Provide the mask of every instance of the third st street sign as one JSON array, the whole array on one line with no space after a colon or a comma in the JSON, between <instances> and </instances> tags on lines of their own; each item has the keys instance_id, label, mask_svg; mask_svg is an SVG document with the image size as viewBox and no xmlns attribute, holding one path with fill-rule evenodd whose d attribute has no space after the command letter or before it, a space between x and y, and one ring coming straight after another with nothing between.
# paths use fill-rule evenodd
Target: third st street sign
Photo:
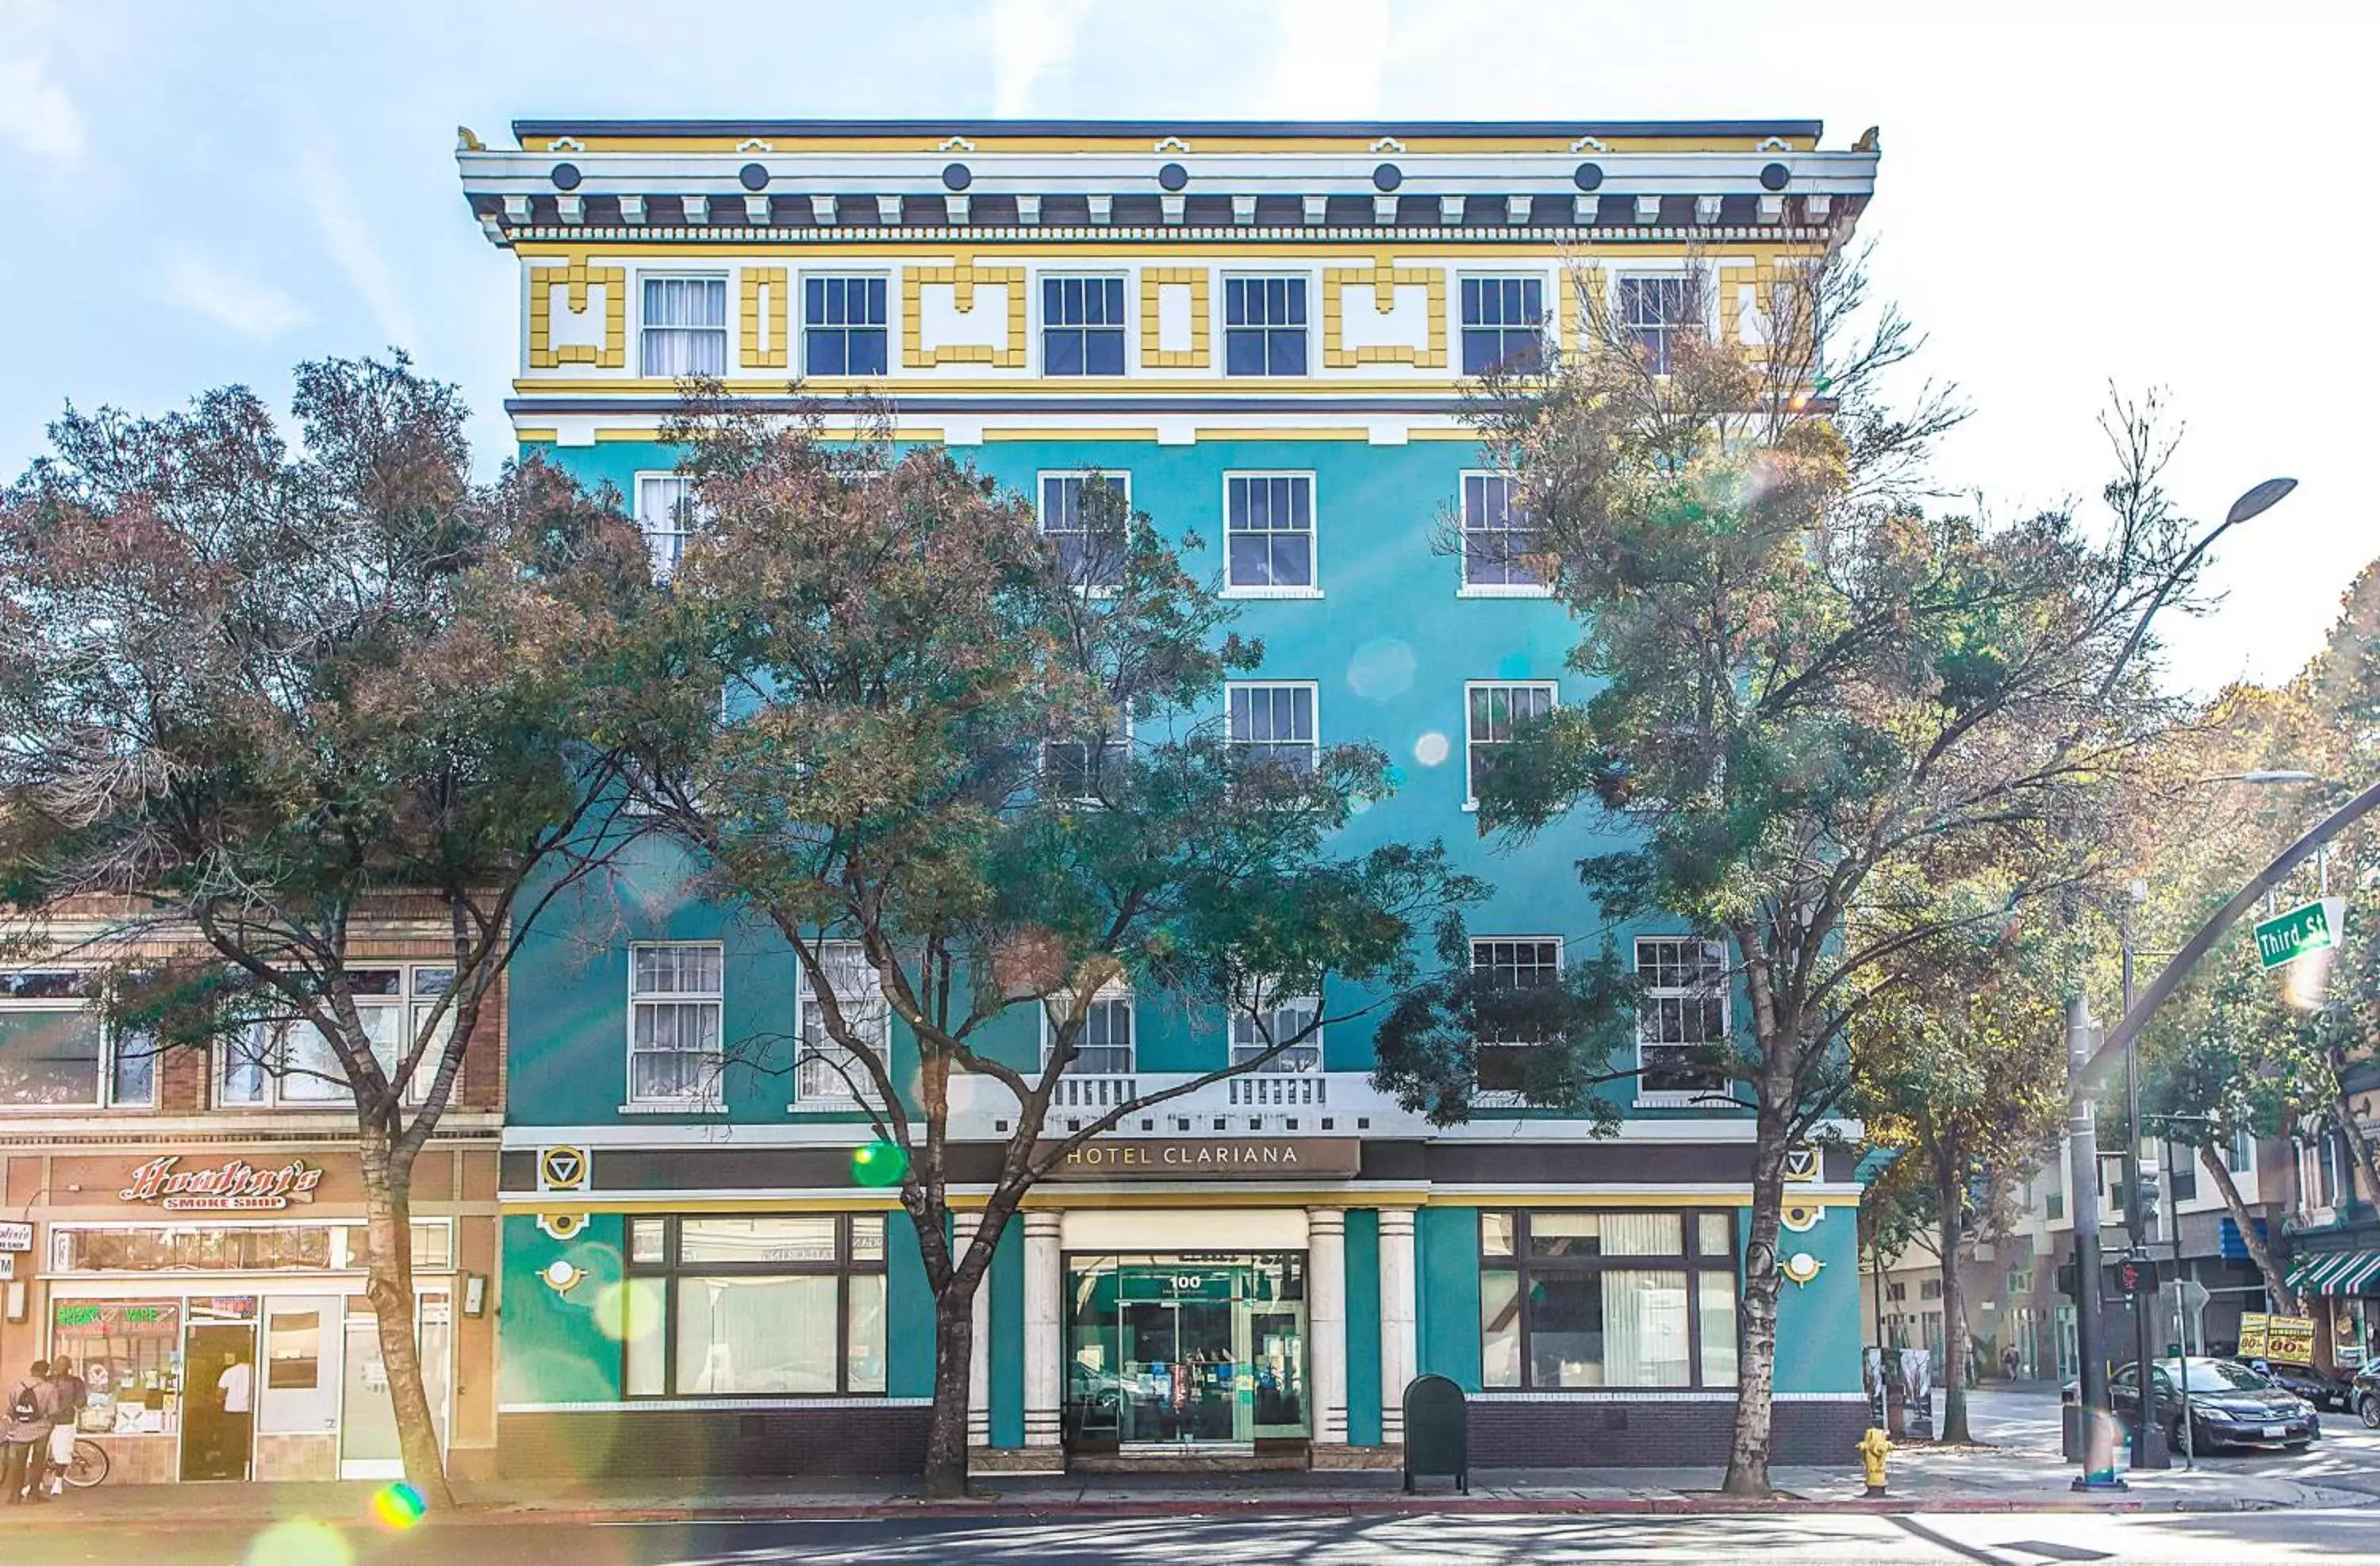
<instances>
[{"instance_id":1,"label":"third st street sign","mask_svg":"<svg viewBox=\"0 0 2380 1566\"><path fill-rule=\"evenodd\" d=\"M2261 966L2267 971L2286 965L2309 953L2332 950L2338 945L2346 900L2333 897L2311 902L2253 926Z\"/></svg>"}]
</instances>

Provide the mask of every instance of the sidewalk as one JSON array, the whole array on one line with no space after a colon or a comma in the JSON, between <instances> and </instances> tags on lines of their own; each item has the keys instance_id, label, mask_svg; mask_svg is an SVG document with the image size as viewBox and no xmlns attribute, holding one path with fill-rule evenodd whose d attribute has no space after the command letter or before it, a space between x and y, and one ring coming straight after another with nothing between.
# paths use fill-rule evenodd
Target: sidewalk
<instances>
[{"instance_id":1,"label":"sidewalk","mask_svg":"<svg viewBox=\"0 0 2380 1566\"><path fill-rule=\"evenodd\" d=\"M1752 1502L1718 1495L1718 1468L1481 1471L1466 1498L1436 1480L1423 1495L1406 1497L1396 1473L1327 1472L1204 1475L990 1476L967 1502L924 1503L897 1481L843 1479L700 1482L606 1487L512 1482L458 1486L459 1522L575 1524L915 1516L922 1512L972 1516L1305 1514L1808 1511L2242 1511L2373 1504L2373 1496L2276 1476L2206 1471L2141 1475L2125 1494L2079 1497L2070 1488L2070 1469L2043 1465L2027 1453L1973 1448L1896 1452L1889 1496L1866 1499L1857 1469L1778 1468L1776 1499ZM296 1518L367 1520L377 1485L338 1484L101 1487L40 1508L0 1508L0 1527L162 1529Z\"/></svg>"}]
</instances>

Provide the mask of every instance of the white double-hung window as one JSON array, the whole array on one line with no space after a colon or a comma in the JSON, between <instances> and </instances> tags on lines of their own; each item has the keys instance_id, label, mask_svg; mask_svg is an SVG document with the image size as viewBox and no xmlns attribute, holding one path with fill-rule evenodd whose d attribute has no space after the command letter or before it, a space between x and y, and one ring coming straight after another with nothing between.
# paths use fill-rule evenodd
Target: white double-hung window
<instances>
[{"instance_id":1,"label":"white double-hung window","mask_svg":"<svg viewBox=\"0 0 2380 1566\"><path fill-rule=\"evenodd\" d=\"M1472 682L1466 686L1466 808L1476 808L1480 785L1503 751L1527 724L1542 720L1552 712L1556 703L1556 686L1551 682Z\"/></svg>"},{"instance_id":2,"label":"white double-hung window","mask_svg":"<svg viewBox=\"0 0 2380 1566\"><path fill-rule=\"evenodd\" d=\"M1729 996L1725 948L1718 941L1696 938L1644 937L1634 942L1634 965L1639 986L1639 1100L1687 1102L1726 1094L1730 1077L1724 1056L1729 1045Z\"/></svg>"},{"instance_id":3,"label":"white double-hung window","mask_svg":"<svg viewBox=\"0 0 2380 1566\"><path fill-rule=\"evenodd\" d=\"M648 378L723 377L727 369L727 308L725 277L648 277L641 280L643 310L640 342L641 373Z\"/></svg>"},{"instance_id":4,"label":"white double-hung window","mask_svg":"<svg viewBox=\"0 0 2380 1566\"><path fill-rule=\"evenodd\" d=\"M636 519L650 556L655 580L667 580L675 571L682 558L695 515L692 480L677 473L646 472L636 475L635 506Z\"/></svg>"},{"instance_id":5,"label":"white double-hung window","mask_svg":"<svg viewBox=\"0 0 2380 1566\"><path fill-rule=\"evenodd\" d=\"M156 1046L140 1036L112 1033L104 1024L89 975L72 969L0 972L0 1109L12 1110L153 1106L156 1099Z\"/></svg>"},{"instance_id":6,"label":"white double-hung window","mask_svg":"<svg viewBox=\"0 0 2380 1566\"><path fill-rule=\"evenodd\" d=\"M805 968L799 996L795 1094L796 1107L818 1106L844 1107L860 1101L872 1079L853 1050L831 1033L816 985ZM857 942L827 942L819 947L818 955L847 1032L880 1060L888 1044L890 1014L883 995L880 977Z\"/></svg>"},{"instance_id":7,"label":"white double-hung window","mask_svg":"<svg viewBox=\"0 0 2380 1566\"><path fill-rule=\"evenodd\" d=\"M1119 981L1104 987L1091 998L1082 1016L1075 1053L1065 1068L1067 1074L1126 1074L1135 1069L1135 996L1130 985ZM1055 1047L1057 1028L1045 1006L1043 1020L1043 1058L1045 1065ZM1071 997L1062 993L1056 1000L1062 1009L1070 1004Z\"/></svg>"},{"instance_id":8,"label":"white double-hung window","mask_svg":"<svg viewBox=\"0 0 2380 1566\"><path fill-rule=\"evenodd\" d=\"M221 1046L216 1101L225 1107L266 1108L352 1103L354 1091L334 1042L310 1022L284 1021L256 1024ZM453 984L451 965L350 968L345 977L360 1024L382 1074L393 1077L434 1014L439 1026L405 1084L403 1102L422 1103L453 1031L453 1012L439 1013L439 1004Z\"/></svg>"},{"instance_id":9,"label":"white double-hung window","mask_svg":"<svg viewBox=\"0 0 2380 1566\"><path fill-rule=\"evenodd\" d=\"M1225 477L1225 592L1231 596L1318 597L1314 475L1307 473L1232 473Z\"/></svg>"},{"instance_id":10,"label":"white double-hung window","mask_svg":"<svg viewBox=\"0 0 2380 1566\"><path fill-rule=\"evenodd\" d=\"M723 995L723 947L712 942L639 943L631 948L629 1098L632 1105L712 1107L721 1099Z\"/></svg>"},{"instance_id":11,"label":"white double-hung window","mask_svg":"<svg viewBox=\"0 0 2380 1566\"><path fill-rule=\"evenodd\" d=\"M1323 1062L1322 1029L1315 1026L1320 1014L1320 999L1315 996L1261 997L1254 1009L1235 1008L1232 1018L1231 1064L1241 1067L1261 1060L1257 1072L1288 1074L1320 1071ZM1284 1040L1296 1040L1283 1047Z\"/></svg>"},{"instance_id":12,"label":"white double-hung window","mask_svg":"<svg viewBox=\"0 0 2380 1566\"><path fill-rule=\"evenodd\" d=\"M1316 708L1317 686L1311 682L1279 683L1233 683L1227 685L1227 741L1233 759L1245 764L1268 764L1311 771L1319 761Z\"/></svg>"}]
</instances>

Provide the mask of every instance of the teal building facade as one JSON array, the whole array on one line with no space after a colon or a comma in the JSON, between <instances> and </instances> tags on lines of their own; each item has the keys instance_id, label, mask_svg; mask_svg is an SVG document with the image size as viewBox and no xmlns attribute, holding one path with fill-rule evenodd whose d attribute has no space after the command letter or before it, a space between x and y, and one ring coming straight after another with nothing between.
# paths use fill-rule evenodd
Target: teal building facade
<instances>
[{"instance_id":1,"label":"teal building facade","mask_svg":"<svg viewBox=\"0 0 2380 1566\"><path fill-rule=\"evenodd\" d=\"M1464 422L1466 389L1488 363L1561 348L1595 298L1627 321L1658 365L1688 297L1755 348L1777 270L1841 237L1874 189L1873 149L1825 150L1812 122L1445 125L577 121L516 123L511 148L457 150L472 214L516 263L523 330L510 416L520 445L620 491L667 568L686 493L658 430L694 373L765 409L866 388L890 398L897 440L941 443L1064 527L1094 477L1197 552L1266 656L1219 713L1236 741L1299 746L1371 739L1396 760L1401 785L1346 829L1348 844L1440 838L1496 891L1471 917L1474 965L1528 984L1614 944L1647 984L1637 1079L1618 1090L1619 1135L1487 1098L1469 1124L1434 1129L1372 1086L1369 1023L1330 1026L1316 1045L1128 1120L1028 1199L979 1294L970 1439L978 1467L1032 1472L1207 1459L1269 1466L1394 1465L1409 1382L1439 1374L1469 1392L1476 1466L1719 1462L1732 1414L1751 1119L1691 1062L1736 1024L1724 953L1692 929L1604 927L1575 877L1596 831L1582 820L1515 849L1477 836L1469 779L1517 721L1585 694L1564 662L1579 627L1523 564L1526 525ZM850 1172L866 1122L829 1074L699 1070L733 1039L800 1033L807 997L783 942L698 896L687 863L655 846L552 913L512 969L501 1204L499 1459L512 1472L802 1473L914 1467L932 1381L932 1313L907 1216ZM1841 1456L1861 1430L1855 1183L1848 1153L1819 1148L1790 1203L1777 1391L1779 1460ZM1059 1128L1232 1060L1232 1028L1159 995L1116 992L1051 1111ZM1016 1106L994 1082L967 1078L958 1086L953 1140L986 1169ZM1029 1008L1001 1046L1014 1064L1040 1059Z\"/></svg>"}]
</instances>

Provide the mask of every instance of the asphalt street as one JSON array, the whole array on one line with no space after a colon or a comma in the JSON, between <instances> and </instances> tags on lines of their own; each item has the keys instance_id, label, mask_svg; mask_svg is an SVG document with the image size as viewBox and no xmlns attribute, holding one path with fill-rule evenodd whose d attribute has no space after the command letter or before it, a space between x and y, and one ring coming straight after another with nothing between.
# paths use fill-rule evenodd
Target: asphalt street
<instances>
[{"instance_id":1,"label":"asphalt street","mask_svg":"<svg viewBox=\"0 0 2380 1566\"><path fill-rule=\"evenodd\" d=\"M1393 1561L1400 1566L1502 1566L1502 1562L1740 1560L2040 1566L2069 1562L2335 1562L2380 1560L2380 1516L2357 1510L2212 1515L1840 1515L1320 1518L974 1520L921 1518L863 1522L561 1525L463 1522L426 1525L403 1535L284 1524L272 1530L191 1530L134 1537L104 1532L0 1536L0 1555L44 1563L104 1562L110 1566L907 1566L951 1561L1021 1566L1041 1563L1279 1562L1323 1566Z\"/></svg>"}]
</instances>

